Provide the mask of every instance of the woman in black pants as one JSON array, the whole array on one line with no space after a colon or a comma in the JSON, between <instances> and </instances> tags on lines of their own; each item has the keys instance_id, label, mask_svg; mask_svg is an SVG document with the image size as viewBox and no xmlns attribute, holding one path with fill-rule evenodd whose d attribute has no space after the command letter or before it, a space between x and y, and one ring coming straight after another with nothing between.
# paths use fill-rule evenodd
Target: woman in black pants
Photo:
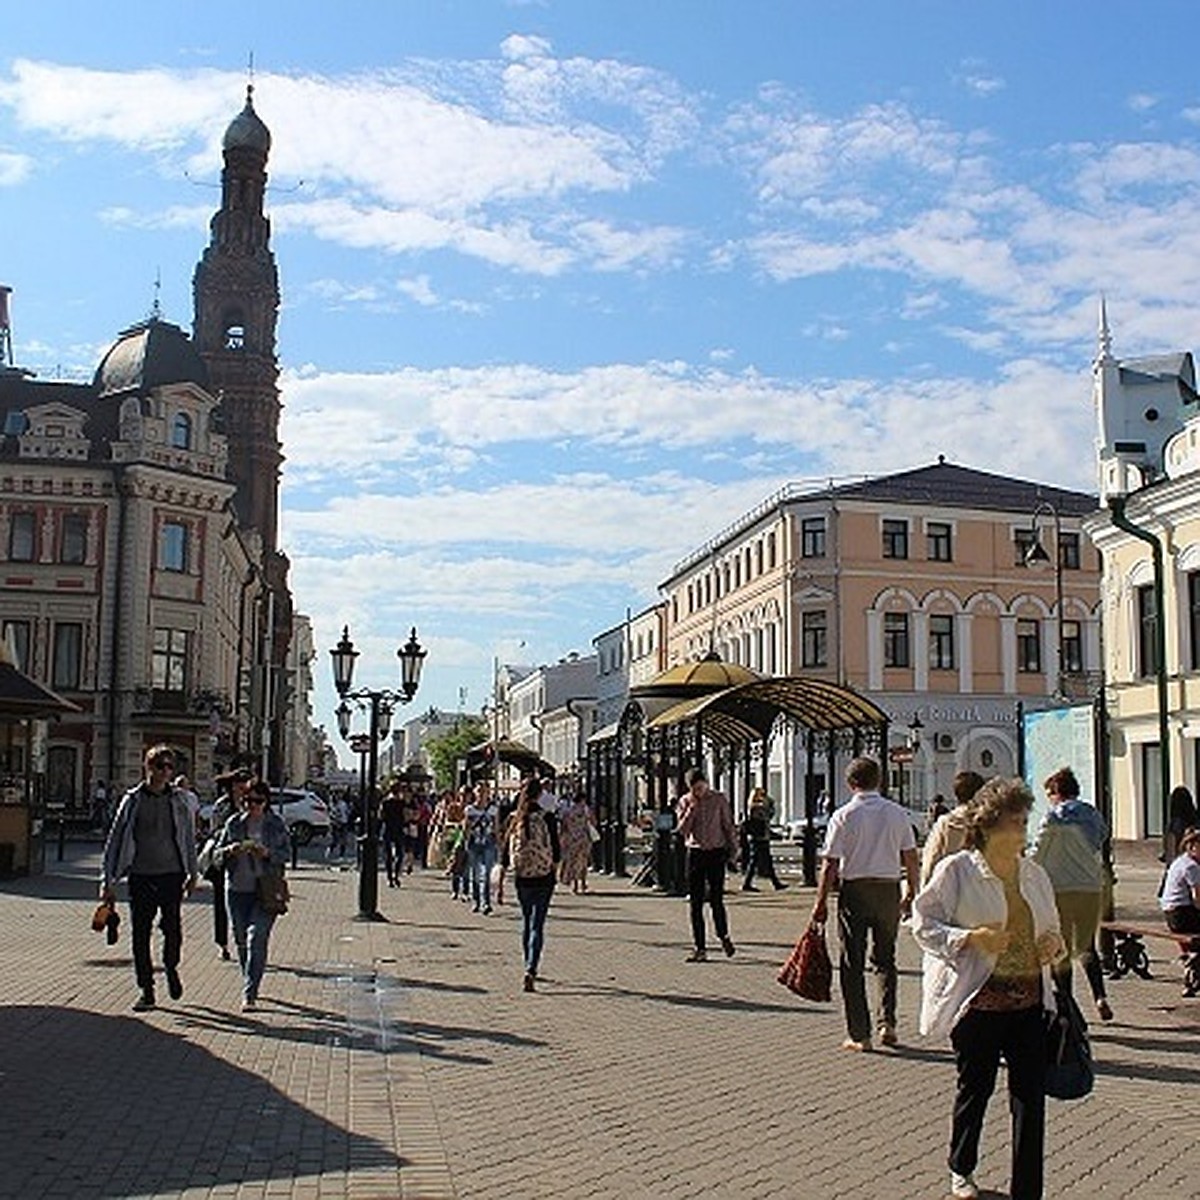
<instances>
[{"instance_id":1,"label":"woman in black pants","mask_svg":"<svg viewBox=\"0 0 1200 1200\"><path fill-rule=\"evenodd\" d=\"M241 811L252 777L249 769L241 768L216 777L214 782L224 790L214 804L210 819L210 838L216 838L222 831L229 818ZM213 886L213 918L214 940L219 949L220 958L227 961L231 959L229 947L229 921L226 900L226 873L223 865L213 864L204 876Z\"/></svg>"}]
</instances>

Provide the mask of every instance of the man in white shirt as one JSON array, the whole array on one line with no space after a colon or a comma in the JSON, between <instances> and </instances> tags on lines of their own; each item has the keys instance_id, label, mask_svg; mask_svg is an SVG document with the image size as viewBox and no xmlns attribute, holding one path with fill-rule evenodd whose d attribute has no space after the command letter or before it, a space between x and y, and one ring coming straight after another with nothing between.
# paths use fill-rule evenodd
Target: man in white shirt
<instances>
[{"instance_id":1,"label":"man in white shirt","mask_svg":"<svg viewBox=\"0 0 1200 1200\"><path fill-rule=\"evenodd\" d=\"M871 960L878 983L878 1028L883 1045L897 1045L896 1020L898 981L895 946L900 919L909 912L917 887L919 865L914 831L907 810L880 795L881 768L873 758L857 758L850 763L845 779L853 795L848 803L836 810L830 818L823 855L824 859L812 915L813 922L826 921L828 895L839 881L838 921L840 945L839 976L848 1032L843 1049L868 1052L872 1047L872 1026L865 981L867 934L871 935ZM899 878L903 866L905 889L902 896Z\"/></svg>"}]
</instances>

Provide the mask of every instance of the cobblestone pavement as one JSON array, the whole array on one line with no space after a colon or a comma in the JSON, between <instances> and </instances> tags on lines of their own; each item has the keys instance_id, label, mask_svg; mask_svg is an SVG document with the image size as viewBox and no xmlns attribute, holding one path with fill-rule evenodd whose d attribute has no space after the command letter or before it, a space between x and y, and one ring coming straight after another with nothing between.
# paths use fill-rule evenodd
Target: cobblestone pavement
<instances>
[{"instance_id":1,"label":"cobblestone pavement","mask_svg":"<svg viewBox=\"0 0 1200 1200\"><path fill-rule=\"evenodd\" d=\"M902 933L901 1049L866 1055L845 1054L839 1005L800 1002L773 981L812 901L803 887L729 897L736 957L689 965L686 903L600 877L587 895L555 894L539 990L522 992L517 911L507 903L485 918L452 899L436 873L411 876L400 890L380 889L386 924L355 923L356 876L312 861L293 873L293 910L277 924L261 1012L240 1014L236 969L213 953L207 886L185 907L184 998L143 1016L128 1011L135 994L126 933L114 948L90 931L96 847L71 846L45 877L0 883L0 1197L325 1198L643 1197L940 1198L946 1194L945 1144L953 1079L948 1051L915 1036L919 957ZM1181 999L1178 966L1166 941L1151 946L1155 978L1111 983L1115 1022L1091 1029L1100 1072L1095 1094L1080 1103L1051 1103L1048 1120L1047 1197L1160 1199L1197 1195L1194 1169L1162 1135L1192 1122L1198 1099L1200 1002ZM1007 1111L1001 1094L991 1107L978 1177L992 1198L1007 1195ZM1121 867L1121 912L1151 910L1158 865L1134 861Z\"/></svg>"}]
</instances>

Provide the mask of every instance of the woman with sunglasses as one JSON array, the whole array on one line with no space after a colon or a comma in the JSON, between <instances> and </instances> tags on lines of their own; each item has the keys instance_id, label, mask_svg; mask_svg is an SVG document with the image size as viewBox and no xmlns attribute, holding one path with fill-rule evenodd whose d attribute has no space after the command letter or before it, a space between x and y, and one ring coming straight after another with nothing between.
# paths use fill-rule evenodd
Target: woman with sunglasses
<instances>
[{"instance_id":1,"label":"woman with sunglasses","mask_svg":"<svg viewBox=\"0 0 1200 1200\"><path fill-rule=\"evenodd\" d=\"M270 871L282 872L290 856L290 841L285 821L269 808L270 788L263 780L254 780L245 794L245 809L231 816L222 830L214 856L224 867L226 879L226 901L243 976L243 1013L256 1011L260 986L267 960L269 939L276 916L264 908L258 893L259 880Z\"/></svg>"}]
</instances>

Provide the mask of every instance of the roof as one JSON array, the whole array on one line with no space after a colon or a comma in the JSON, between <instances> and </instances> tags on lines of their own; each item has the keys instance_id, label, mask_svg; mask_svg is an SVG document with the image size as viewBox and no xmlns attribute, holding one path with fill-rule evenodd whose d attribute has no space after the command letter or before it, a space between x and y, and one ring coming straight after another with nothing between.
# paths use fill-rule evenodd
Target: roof
<instances>
[{"instance_id":1,"label":"roof","mask_svg":"<svg viewBox=\"0 0 1200 1200\"><path fill-rule=\"evenodd\" d=\"M1169 381L1181 382L1195 399L1195 377L1194 362L1190 352L1175 352L1168 354L1151 356L1135 359L1123 360L1118 364L1122 384L1130 386Z\"/></svg>"},{"instance_id":2,"label":"roof","mask_svg":"<svg viewBox=\"0 0 1200 1200\"><path fill-rule=\"evenodd\" d=\"M166 384L192 382L207 390L209 383L207 368L190 338L183 329L156 316L121 332L116 342L104 353L92 382L101 398L145 391Z\"/></svg>"},{"instance_id":3,"label":"roof","mask_svg":"<svg viewBox=\"0 0 1200 1200\"><path fill-rule=\"evenodd\" d=\"M269 152L271 144L271 136L267 127L254 110L252 101L253 85L248 85L245 107L231 122L225 132L222 145L225 151L241 148L253 150L265 155Z\"/></svg>"},{"instance_id":4,"label":"roof","mask_svg":"<svg viewBox=\"0 0 1200 1200\"><path fill-rule=\"evenodd\" d=\"M785 714L812 731L827 731L886 724L888 716L871 701L845 686L810 678L794 676L759 679L704 696L692 698L667 709L648 722L647 729L663 728L698 719L702 721L704 733L715 741L734 744L760 740L766 737L777 718Z\"/></svg>"},{"instance_id":5,"label":"roof","mask_svg":"<svg viewBox=\"0 0 1200 1200\"><path fill-rule=\"evenodd\" d=\"M19 451L18 437L28 429L27 413L38 406L61 404L85 413L84 434L90 441L90 458L108 460L108 443L117 436L117 413L114 405L99 402L94 384L54 380L42 380L16 372L0 372L0 458L17 458Z\"/></svg>"},{"instance_id":6,"label":"roof","mask_svg":"<svg viewBox=\"0 0 1200 1200\"><path fill-rule=\"evenodd\" d=\"M18 669L4 654L0 654L0 722L9 722L28 719L39 719L79 710L76 705L44 687Z\"/></svg>"},{"instance_id":7,"label":"roof","mask_svg":"<svg viewBox=\"0 0 1200 1200\"><path fill-rule=\"evenodd\" d=\"M710 694L716 691L760 679L757 673L743 666L722 661L713 651L702 659L678 665L656 676L644 684L636 685L630 689L630 696L635 698L668 697L684 698Z\"/></svg>"}]
</instances>

